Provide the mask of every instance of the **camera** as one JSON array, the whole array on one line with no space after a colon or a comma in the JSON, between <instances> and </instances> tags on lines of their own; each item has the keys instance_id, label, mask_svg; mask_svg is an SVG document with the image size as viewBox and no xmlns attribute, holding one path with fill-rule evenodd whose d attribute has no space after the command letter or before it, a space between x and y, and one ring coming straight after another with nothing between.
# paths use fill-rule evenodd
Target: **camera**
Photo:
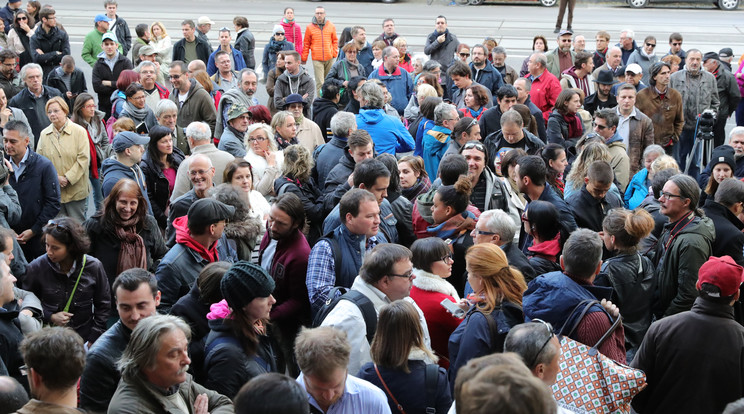
<instances>
[{"instance_id":1,"label":"camera","mask_svg":"<svg viewBox=\"0 0 744 414\"><path fill-rule=\"evenodd\" d=\"M716 113L711 109L707 109L697 116L696 138L703 140L709 140L713 139L714 135L713 131L716 119Z\"/></svg>"}]
</instances>

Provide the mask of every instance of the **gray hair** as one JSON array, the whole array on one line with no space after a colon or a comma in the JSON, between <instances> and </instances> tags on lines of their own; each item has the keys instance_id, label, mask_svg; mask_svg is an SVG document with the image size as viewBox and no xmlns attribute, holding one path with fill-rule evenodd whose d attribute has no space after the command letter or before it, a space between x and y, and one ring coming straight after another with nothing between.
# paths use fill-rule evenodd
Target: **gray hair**
<instances>
[{"instance_id":1,"label":"gray hair","mask_svg":"<svg viewBox=\"0 0 744 414\"><path fill-rule=\"evenodd\" d=\"M620 47L616 46L612 46L610 47L609 47L607 52L605 53L609 53L614 51L618 51L622 53L622 49Z\"/></svg>"},{"instance_id":2,"label":"gray hair","mask_svg":"<svg viewBox=\"0 0 744 414\"><path fill-rule=\"evenodd\" d=\"M343 111L339 111L331 117L330 125L332 132L335 137L339 137L344 138L349 136L349 130L353 128L356 129L357 125L356 120L356 116L352 113Z\"/></svg>"},{"instance_id":3,"label":"gray hair","mask_svg":"<svg viewBox=\"0 0 744 414\"><path fill-rule=\"evenodd\" d=\"M209 141L211 137L211 131L208 123L195 121L191 123L186 127L185 134L187 138L191 138L195 141Z\"/></svg>"},{"instance_id":4,"label":"gray hair","mask_svg":"<svg viewBox=\"0 0 744 414\"><path fill-rule=\"evenodd\" d=\"M452 112L457 110L454 105L442 102L435 107L434 114L434 120L436 125L442 125L443 121L451 119L447 118Z\"/></svg>"},{"instance_id":5,"label":"gray hair","mask_svg":"<svg viewBox=\"0 0 744 414\"><path fill-rule=\"evenodd\" d=\"M169 112L173 111L178 112L178 108L176 104L172 101L168 99L161 99L157 104L154 113L158 120L165 112Z\"/></svg>"},{"instance_id":6,"label":"gray hair","mask_svg":"<svg viewBox=\"0 0 744 414\"><path fill-rule=\"evenodd\" d=\"M365 102L365 106L370 107L377 109L383 108L384 104L384 94L381 87L373 82L366 82L357 89L357 93L360 97Z\"/></svg>"},{"instance_id":7,"label":"gray hair","mask_svg":"<svg viewBox=\"0 0 744 414\"><path fill-rule=\"evenodd\" d=\"M243 75L246 74L251 74L257 77L257 79L258 79L257 75L255 71L249 68L244 68L238 72L238 79L240 83L242 83Z\"/></svg>"},{"instance_id":8,"label":"gray hair","mask_svg":"<svg viewBox=\"0 0 744 414\"><path fill-rule=\"evenodd\" d=\"M624 33L625 33L627 38L635 39L635 32L631 29L625 29L621 31L621 36L623 32Z\"/></svg>"},{"instance_id":9,"label":"gray hair","mask_svg":"<svg viewBox=\"0 0 744 414\"><path fill-rule=\"evenodd\" d=\"M527 322L515 326L511 328L505 339L504 346L504 352L513 352L519 355L525 364L534 364L526 367L532 370L539 364L543 364L548 365L555 358L558 353L559 349L550 342L553 334L543 323L535 322ZM547 344L543 351L543 344Z\"/></svg>"},{"instance_id":10,"label":"gray hair","mask_svg":"<svg viewBox=\"0 0 744 414\"><path fill-rule=\"evenodd\" d=\"M383 59L387 58L390 54L398 50L393 46L388 46L384 48L382 52L382 57Z\"/></svg>"},{"instance_id":11,"label":"gray hair","mask_svg":"<svg viewBox=\"0 0 744 414\"><path fill-rule=\"evenodd\" d=\"M437 69L442 67L441 63L436 60L432 59L428 59L423 65L423 71L427 72L431 72Z\"/></svg>"},{"instance_id":12,"label":"gray hair","mask_svg":"<svg viewBox=\"0 0 744 414\"><path fill-rule=\"evenodd\" d=\"M672 182L680 189L680 195L683 199L686 198L690 200L689 209L699 216L703 216L702 211L698 208L701 190L696 180L688 175L680 173L673 176L668 180Z\"/></svg>"},{"instance_id":13,"label":"gray hair","mask_svg":"<svg viewBox=\"0 0 744 414\"><path fill-rule=\"evenodd\" d=\"M588 279L593 276L601 260L603 243L598 233L588 229L577 229L569 237L564 246L562 258L565 269L565 273L584 279Z\"/></svg>"},{"instance_id":14,"label":"gray hair","mask_svg":"<svg viewBox=\"0 0 744 414\"><path fill-rule=\"evenodd\" d=\"M524 81L524 89L528 92L532 91L531 90L532 81L529 79L525 77L520 77L515 80L515 83L520 80Z\"/></svg>"},{"instance_id":15,"label":"gray hair","mask_svg":"<svg viewBox=\"0 0 744 414\"><path fill-rule=\"evenodd\" d=\"M229 183L224 183L210 189L207 194L211 197L227 205L235 207L235 212L231 221L236 222L242 222L246 221L250 218L251 208L248 203L248 199L244 191L236 187Z\"/></svg>"},{"instance_id":16,"label":"gray hair","mask_svg":"<svg viewBox=\"0 0 744 414\"><path fill-rule=\"evenodd\" d=\"M35 63L28 63L22 67L20 71L20 78L25 81L27 74L28 70L31 69L35 69L39 71L43 74L43 71L40 65Z\"/></svg>"},{"instance_id":17,"label":"gray hair","mask_svg":"<svg viewBox=\"0 0 744 414\"><path fill-rule=\"evenodd\" d=\"M420 61L422 65L422 69L423 67L423 65L428 61L428 57L424 54L414 54L412 58L412 62L415 62Z\"/></svg>"},{"instance_id":18,"label":"gray hair","mask_svg":"<svg viewBox=\"0 0 744 414\"><path fill-rule=\"evenodd\" d=\"M157 71L157 66L153 62L145 60L142 60L135 70L139 73L145 67L151 67Z\"/></svg>"},{"instance_id":19,"label":"gray hair","mask_svg":"<svg viewBox=\"0 0 744 414\"><path fill-rule=\"evenodd\" d=\"M493 54L503 54L506 58L507 53L505 48L501 46L497 46L493 48L491 52Z\"/></svg>"},{"instance_id":20,"label":"gray hair","mask_svg":"<svg viewBox=\"0 0 744 414\"><path fill-rule=\"evenodd\" d=\"M167 334L179 330L183 332L186 338L190 340L191 334L191 330L188 324L180 318L172 315L153 315L140 321L132 332L131 337L118 363L118 366L123 379L127 381L132 381L137 379L143 369L151 369L155 367L157 363L157 357L162 342L161 338Z\"/></svg>"},{"instance_id":21,"label":"gray hair","mask_svg":"<svg viewBox=\"0 0 744 414\"><path fill-rule=\"evenodd\" d=\"M30 138L30 132L27 126L24 122L16 120L11 120L6 123L3 129L5 132L10 131L17 131L21 138Z\"/></svg>"},{"instance_id":22,"label":"gray hair","mask_svg":"<svg viewBox=\"0 0 744 414\"><path fill-rule=\"evenodd\" d=\"M524 121L520 113L513 109L511 109L502 114L500 120L500 124L502 128L506 125L512 123L522 129Z\"/></svg>"},{"instance_id":23,"label":"gray hair","mask_svg":"<svg viewBox=\"0 0 744 414\"><path fill-rule=\"evenodd\" d=\"M478 221L483 222L487 231L495 233L499 235L502 241L509 242L514 239L518 227L512 218L504 211L500 209L493 209L482 212Z\"/></svg>"},{"instance_id":24,"label":"gray hair","mask_svg":"<svg viewBox=\"0 0 744 414\"><path fill-rule=\"evenodd\" d=\"M277 151L278 148L274 136L272 129L270 126L264 123L256 123L249 125L247 130L244 136L244 143L246 147L249 151L253 151L249 141L250 135L255 131L259 129L263 130L266 134L269 142L269 151ZM256 183L254 186L258 184Z\"/></svg>"},{"instance_id":25,"label":"gray hair","mask_svg":"<svg viewBox=\"0 0 744 414\"><path fill-rule=\"evenodd\" d=\"M739 202L744 202L744 182L734 178L727 178L721 182L715 195L715 202L719 203L727 207L730 207Z\"/></svg>"},{"instance_id":26,"label":"gray hair","mask_svg":"<svg viewBox=\"0 0 744 414\"><path fill-rule=\"evenodd\" d=\"M663 147L659 145L655 144L654 144L647 146L644 151L642 156L644 160L648 156L653 154L664 155L665 151Z\"/></svg>"},{"instance_id":27,"label":"gray hair","mask_svg":"<svg viewBox=\"0 0 744 414\"><path fill-rule=\"evenodd\" d=\"M744 126L737 126L731 130L729 135L729 139L733 138L734 136L743 135L744 135Z\"/></svg>"},{"instance_id":28,"label":"gray hair","mask_svg":"<svg viewBox=\"0 0 744 414\"><path fill-rule=\"evenodd\" d=\"M534 62L540 64L542 68L547 68L547 59L544 53L534 53L530 56L534 58Z\"/></svg>"}]
</instances>

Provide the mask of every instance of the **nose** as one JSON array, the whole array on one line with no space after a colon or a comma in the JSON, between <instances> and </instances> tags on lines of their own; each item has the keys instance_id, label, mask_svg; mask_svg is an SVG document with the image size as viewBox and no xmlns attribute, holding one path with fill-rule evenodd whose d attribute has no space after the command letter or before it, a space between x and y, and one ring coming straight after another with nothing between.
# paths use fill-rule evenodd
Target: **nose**
<instances>
[{"instance_id":1,"label":"nose","mask_svg":"<svg viewBox=\"0 0 744 414\"><path fill-rule=\"evenodd\" d=\"M276 303L276 299L272 296L274 295L270 295L269 298L269 303L272 305Z\"/></svg>"}]
</instances>

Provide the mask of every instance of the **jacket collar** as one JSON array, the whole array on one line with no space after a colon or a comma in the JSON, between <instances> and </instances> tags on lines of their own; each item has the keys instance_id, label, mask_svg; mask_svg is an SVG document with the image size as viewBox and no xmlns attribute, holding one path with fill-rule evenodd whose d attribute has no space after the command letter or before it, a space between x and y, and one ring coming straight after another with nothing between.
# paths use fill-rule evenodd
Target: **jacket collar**
<instances>
[{"instance_id":1,"label":"jacket collar","mask_svg":"<svg viewBox=\"0 0 744 414\"><path fill-rule=\"evenodd\" d=\"M734 308L726 304L720 304L698 297L695 301L691 310L694 313L729 319L734 320Z\"/></svg>"},{"instance_id":2,"label":"jacket collar","mask_svg":"<svg viewBox=\"0 0 744 414\"><path fill-rule=\"evenodd\" d=\"M387 304L391 303L390 299L381 291L374 286L366 282L359 276L357 276L354 281L351 289L358 291L366 296L372 303L377 313L379 313L380 309Z\"/></svg>"},{"instance_id":3,"label":"jacket collar","mask_svg":"<svg viewBox=\"0 0 744 414\"><path fill-rule=\"evenodd\" d=\"M414 268L413 271L416 277L413 282L413 286L421 290L440 293L452 296L459 301L459 296L456 290L448 281L437 275L423 270Z\"/></svg>"}]
</instances>

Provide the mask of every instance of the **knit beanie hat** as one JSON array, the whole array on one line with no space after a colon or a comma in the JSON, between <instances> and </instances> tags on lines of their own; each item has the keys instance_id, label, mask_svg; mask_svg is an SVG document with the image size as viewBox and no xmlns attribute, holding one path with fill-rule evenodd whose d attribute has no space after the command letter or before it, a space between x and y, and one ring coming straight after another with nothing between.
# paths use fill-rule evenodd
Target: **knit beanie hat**
<instances>
[{"instance_id":1,"label":"knit beanie hat","mask_svg":"<svg viewBox=\"0 0 744 414\"><path fill-rule=\"evenodd\" d=\"M267 272L261 267L247 261L240 261L236 263L226 272L221 281L220 288L223 295L229 306L234 310L241 309L246 305L250 303L253 299L267 297L272 293L275 287L275 282Z\"/></svg>"},{"instance_id":2,"label":"knit beanie hat","mask_svg":"<svg viewBox=\"0 0 744 414\"><path fill-rule=\"evenodd\" d=\"M279 25L274 25L272 35L278 33L276 32L280 32L284 33L285 30L284 30L283 26Z\"/></svg>"},{"instance_id":3,"label":"knit beanie hat","mask_svg":"<svg viewBox=\"0 0 744 414\"><path fill-rule=\"evenodd\" d=\"M735 151L734 153L733 147L726 145L721 145L721 146L714 148L709 163L714 168L716 164L723 163L727 164L731 167L732 172L736 170Z\"/></svg>"}]
</instances>

